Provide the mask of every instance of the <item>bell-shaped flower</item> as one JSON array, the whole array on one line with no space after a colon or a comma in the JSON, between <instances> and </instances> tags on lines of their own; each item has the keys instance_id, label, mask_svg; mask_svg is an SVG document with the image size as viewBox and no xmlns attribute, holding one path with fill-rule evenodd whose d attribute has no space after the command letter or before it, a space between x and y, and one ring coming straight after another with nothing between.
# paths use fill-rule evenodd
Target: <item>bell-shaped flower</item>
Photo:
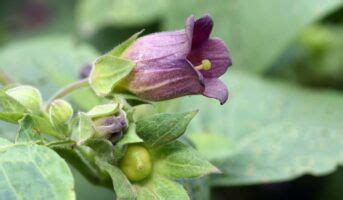
<instances>
[{"instance_id":1,"label":"bell-shaped flower","mask_svg":"<svg viewBox=\"0 0 343 200\"><path fill-rule=\"evenodd\" d=\"M131 92L144 99L155 101L165 100L192 94L202 94L208 97L218 99L223 105L228 98L228 91L226 85L221 81L218 78L225 73L229 66L232 65L228 50L224 42L218 38L209 38L213 27L213 22L210 16L206 15L195 21L193 16L187 18L185 29L172 32L164 32L152 34L139 38L129 47L124 51L121 57L136 62L136 66L134 69L124 81L124 86Z\"/></svg>"}]
</instances>

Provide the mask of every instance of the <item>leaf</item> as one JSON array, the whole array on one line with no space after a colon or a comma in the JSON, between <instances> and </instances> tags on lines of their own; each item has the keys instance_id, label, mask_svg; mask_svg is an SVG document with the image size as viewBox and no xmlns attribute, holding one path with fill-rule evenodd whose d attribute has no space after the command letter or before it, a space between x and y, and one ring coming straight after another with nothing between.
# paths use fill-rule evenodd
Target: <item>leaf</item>
<instances>
[{"instance_id":1,"label":"leaf","mask_svg":"<svg viewBox=\"0 0 343 200\"><path fill-rule=\"evenodd\" d=\"M214 19L214 35L223 38L229 47L235 68L243 68L249 70L260 72L265 71L280 54L291 40L296 36L296 34L310 23L319 19L335 9L343 5L341 0L314 0L310 1L306 0L290 0L286 1L280 0L256 0L252 1L220 0L215 2L208 0L199 1L197 0L174 0L170 4L165 12L167 16L165 27L169 30L184 28L184 21L190 14L194 14L199 17L208 12Z\"/></svg>"},{"instance_id":2,"label":"leaf","mask_svg":"<svg viewBox=\"0 0 343 200\"><path fill-rule=\"evenodd\" d=\"M115 166L101 160L102 159L97 159L96 161L99 167L110 175L111 179L112 179L113 187L115 191L117 199L133 200L136 199L135 191L133 187L129 181L126 177L121 171L120 169Z\"/></svg>"},{"instance_id":3,"label":"leaf","mask_svg":"<svg viewBox=\"0 0 343 200\"><path fill-rule=\"evenodd\" d=\"M30 115L31 120L33 129L35 129L37 132L53 136L54 137L61 138L63 134L61 134L54 129L54 128L48 119L38 116L34 115Z\"/></svg>"},{"instance_id":4,"label":"leaf","mask_svg":"<svg viewBox=\"0 0 343 200\"><path fill-rule=\"evenodd\" d=\"M80 112L78 116L79 120L77 126L74 127L72 132L71 139L77 142L79 145L84 143L85 142L95 134L95 130L93 126L93 124L90 118L84 113Z\"/></svg>"},{"instance_id":5,"label":"leaf","mask_svg":"<svg viewBox=\"0 0 343 200\"><path fill-rule=\"evenodd\" d=\"M201 133L192 133L189 137L189 138L195 146L197 150L198 151L207 159L211 160L215 160L224 159L231 155L235 153L236 149L236 145L235 142L224 136L219 134Z\"/></svg>"},{"instance_id":6,"label":"leaf","mask_svg":"<svg viewBox=\"0 0 343 200\"><path fill-rule=\"evenodd\" d=\"M226 79L230 86L231 99L223 106L218 106L213 100L210 104L208 100L202 97L193 97L181 100L179 105L181 110L195 106L200 107L202 111L190 126L189 133L207 132L211 134L218 134L227 138L235 143L235 151L225 151L228 156L224 159L215 160L214 164L224 172L225 176L219 176L212 179L213 184L226 185L235 185L288 180L309 173L317 175L322 175L333 171L338 164L342 163L343 159L341 155L343 155L342 145L343 116L341 112L343 108L343 96L337 92L329 91L316 91L308 89L303 89L280 82L269 80L264 80L259 77L236 71L231 71ZM205 155L212 154L210 147Z\"/></svg>"},{"instance_id":7,"label":"leaf","mask_svg":"<svg viewBox=\"0 0 343 200\"><path fill-rule=\"evenodd\" d=\"M79 79L79 75L81 68L85 65L90 63L98 56L98 52L93 49L92 47L82 44L75 45L73 38L66 36L51 36L49 37L38 37L33 39L21 40L20 41L11 43L0 50L1 69L15 81L24 84L31 85L39 89L43 95L43 99L47 99L62 87ZM74 103L83 108L87 109L99 103L99 101L91 91L90 89L82 89L70 95Z\"/></svg>"},{"instance_id":8,"label":"leaf","mask_svg":"<svg viewBox=\"0 0 343 200\"><path fill-rule=\"evenodd\" d=\"M110 0L102 0L95 2L91 0L85 0L78 3L76 10L77 18L79 26L79 31L84 34L88 36L94 34L98 30L107 26L130 26L148 23L156 19L159 15L163 14L165 8L167 8L167 2L163 0L156 0L152 3L151 1L147 0L134 0L130 1Z\"/></svg>"},{"instance_id":9,"label":"leaf","mask_svg":"<svg viewBox=\"0 0 343 200\"><path fill-rule=\"evenodd\" d=\"M94 107L89 111L87 112L87 116L89 116L91 118L98 118L112 115L119 111L119 104L117 103L108 103L110 104L106 104L98 105Z\"/></svg>"},{"instance_id":10,"label":"leaf","mask_svg":"<svg viewBox=\"0 0 343 200\"><path fill-rule=\"evenodd\" d=\"M154 171L165 176L173 179L188 178L193 178L200 177L206 175L210 173L219 173L221 172L198 153L198 152L191 147L179 141L176 141L163 146L163 147L153 150L153 156L155 160Z\"/></svg>"},{"instance_id":11,"label":"leaf","mask_svg":"<svg viewBox=\"0 0 343 200\"><path fill-rule=\"evenodd\" d=\"M23 118L23 119L19 121L19 130L15 140L15 143L22 143L29 142L42 141L42 138L40 134L35 130L34 129L33 124L32 120L33 121L32 117L29 115L28 115Z\"/></svg>"},{"instance_id":12,"label":"leaf","mask_svg":"<svg viewBox=\"0 0 343 200\"><path fill-rule=\"evenodd\" d=\"M128 144L139 143L144 141L137 135L136 130L136 126L133 122L129 127L127 131L124 135L122 139L120 139L118 143L115 146L114 152L115 154L116 161L119 161L124 155L126 149L125 148Z\"/></svg>"},{"instance_id":13,"label":"leaf","mask_svg":"<svg viewBox=\"0 0 343 200\"><path fill-rule=\"evenodd\" d=\"M13 144L4 139L0 139L0 199L56 199L54 200L63 199L75 199L74 186L74 180L68 165L53 151L46 147L30 144Z\"/></svg>"},{"instance_id":14,"label":"leaf","mask_svg":"<svg viewBox=\"0 0 343 200\"><path fill-rule=\"evenodd\" d=\"M97 95L101 96L105 96L109 95L115 86L131 72L135 65L135 63L131 61L126 60L109 55L104 55L97 59L94 64L92 71L89 78L91 87L95 91Z\"/></svg>"},{"instance_id":15,"label":"leaf","mask_svg":"<svg viewBox=\"0 0 343 200\"><path fill-rule=\"evenodd\" d=\"M18 120L25 116L23 115L29 111L22 105L17 101L11 97L2 90L0 90L0 119L7 122L14 123L18 123Z\"/></svg>"},{"instance_id":16,"label":"leaf","mask_svg":"<svg viewBox=\"0 0 343 200\"><path fill-rule=\"evenodd\" d=\"M151 117L147 118L137 121L137 134L143 139L145 143L153 147L157 147L157 146L166 144L176 139L182 135L185 131L188 125L195 115L196 115L197 111L192 112L173 114L156 114Z\"/></svg>"},{"instance_id":17,"label":"leaf","mask_svg":"<svg viewBox=\"0 0 343 200\"><path fill-rule=\"evenodd\" d=\"M114 160L114 149L113 145L109 140L105 139L94 139L86 141L88 142L85 144L90 147L96 152L98 157L107 162L110 162Z\"/></svg>"},{"instance_id":18,"label":"leaf","mask_svg":"<svg viewBox=\"0 0 343 200\"><path fill-rule=\"evenodd\" d=\"M189 198L186 191L184 189L181 185L161 176L155 174L149 179L148 180L134 185L137 191L137 200L164 200L171 199L184 200L188 200Z\"/></svg>"},{"instance_id":19,"label":"leaf","mask_svg":"<svg viewBox=\"0 0 343 200\"><path fill-rule=\"evenodd\" d=\"M118 45L108 53L108 55L117 56L115 57L120 57L123 52L140 36L138 35L141 35L143 31L139 31L141 32L138 32L133 35L125 41L122 43Z\"/></svg>"}]
</instances>

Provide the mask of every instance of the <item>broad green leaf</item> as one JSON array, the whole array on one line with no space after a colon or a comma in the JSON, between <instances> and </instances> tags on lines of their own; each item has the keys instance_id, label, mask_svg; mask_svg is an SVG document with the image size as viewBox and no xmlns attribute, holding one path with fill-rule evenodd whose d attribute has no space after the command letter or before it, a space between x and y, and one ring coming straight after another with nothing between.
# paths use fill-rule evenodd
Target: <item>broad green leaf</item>
<instances>
[{"instance_id":1,"label":"broad green leaf","mask_svg":"<svg viewBox=\"0 0 343 200\"><path fill-rule=\"evenodd\" d=\"M53 199L57 200L62 199L70 200L75 199L74 186L74 180L68 165L53 151L46 147L30 144L13 144L3 139L0 139L0 199L12 200L21 199Z\"/></svg>"},{"instance_id":2,"label":"broad green leaf","mask_svg":"<svg viewBox=\"0 0 343 200\"><path fill-rule=\"evenodd\" d=\"M193 97L181 100L180 110L187 109L195 106L201 108L201 112L194 120L190 127L190 133L206 132L212 134L219 134L226 137L235 143L235 152L227 151L228 158L216 160L215 164L224 172L225 176L219 176L213 179L213 184L228 185L235 185L286 180L294 178L307 173L322 175L333 171L337 165L343 161L342 155L343 127L343 117L342 113L343 107L343 96L337 92L329 91L316 91L309 89L303 89L276 81L264 80L259 77L236 71L230 71L228 81L231 95L229 101L223 106L217 106L215 101L209 104L209 100L202 97ZM212 154L208 148L209 152L204 154Z\"/></svg>"},{"instance_id":3,"label":"broad green leaf","mask_svg":"<svg viewBox=\"0 0 343 200\"><path fill-rule=\"evenodd\" d=\"M119 109L120 108L118 103L110 103L106 104L98 105L94 107L89 111L85 114L91 118L98 118L112 115L116 113Z\"/></svg>"},{"instance_id":4,"label":"broad green leaf","mask_svg":"<svg viewBox=\"0 0 343 200\"><path fill-rule=\"evenodd\" d=\"M95 131L92 120L84 113L80 112L78 116L79 120L77 125L74 127L72 132L71 139L77 142L79 145L84 143L85 142L94 135Z\"/></svg>"},{"instance_id":5,"label":"broad green leaf","mask_svg":"<svg viewBox=\"0 0 343 200\"><path fill-rule=\"evenodd\" d=\"M195 115L196 115L197 111L192 112L173 114L157 114L147 118L137 121L137 134L143 139L145 143L153 147L166 144L176 139L182 135L185 131L188 125Z\"/></svg>"},{"instance_id":6,"label":"broad green leaf","mask_svg":"<svg viewBox=\"0 0 343 200\"><path fill-rule=\"evenodd\" d=\"M105 55L100 57L95 61L90 77L90 84L92 88L96 93L97 95L102 96L106 96L110 94L114 87L130 73L136 64L133 62L109 55Z\"/></svg>"},{"instance_id":7,"label":"broad green leaf","mask_svg":"<svg viewBox=\"0 0 343 200\"><path fill-rule=\"evenodd\" d=\"M112 180L114 190L115 190L116 195L117 199L121 199L134 200L136 199L136 195L135 191L133 187L129 181L119 168L104 161L100 159L96 160L98 166L109 174Z\"/></svg>"},{"instance_id":8,"label":"broad green leaf","mask_svg":"<svg viewBox=\"0 0 343 200\"><path fill-rule=\"evenodd\" d=\"M137 25L150 22L154 20L158 17L163 14L165 8L167 8L167 2L163 0L156 0L152 2L148 0L133 0L129 1L113 0L103 0L95 1L89 0L79 1L76 11L80 32L86 36L94 34L98 30L107 26L128 26Z\"/></svg>"},{"instance_id":9,"label":"broad green leaf","mask_svg":"<svg viewBox=\"0 0 343 200\"><path fill-rule=\"evenodd\" d=\"M223 135L218 134L202 133L192 133L189 137L189 138L195 146L198 151L207 159L212 160L224 159L236 152L236 143Z\"/></svg>"},{"instance_id":10,"label":"broad green leaf","mask_svg":"<svg viewBox=\"0 0 343 200\"><path fill-rule=\"evenodd\" d=\"M42 139L42 138L39 132L36 131L33 126L33 120L31 116L29 114L19 121L19 130L15 140L16 143L21 143L30 142L41 141Z\"/></svg>"},{"instance_id":11,"label":"broad green leaf","mask_svg":"<svg viewBox=\"0 0 343 200\"><path fill-rule=\"evenodd\" d=\"M133 35L125 41L122 43L118 45L111 50L108 54L113 56L120 57L123 52L136 40L143 31L139 31L141 32L138 32Z\"/></svg>"},{"instance_id":12,"label":"broad green leaf","mask_svg":"<svg viewBox=\"0 0 343 200\"><path fill-rule=\"evenodd\" d=\"M166 11L167 15L167 20L165 24L166 30L183 28L185 19L192 13L199 17L208 12L214 18L214 36L218 36L224 39L228 46L232 57L234 66L240 68L262 72L270 66L270 65L296 35L296 34L310 23L322 17L331 11L343 5L342 0L252 0L248 1L228 0L217 0L215 3L211 0L205 0L201 1L197 0L173 0Z\"/></svg>"},{"instance_id":13,"label":"broad green leaf","mask_svg":"<svg viewBox=\"0 0 343 200\"><path fill-rule=\"evenodd\" d=\"M52 36L50 37L42 37L14 42L0 49L0 56L1 64L0 68L12 79L17 82L23 84L31 85L38 88L41 92L43 96L43 99L47 99L54 93L64 86L79 79L80 70L83 66L92 62L99 54L92 47L81 44L76 44L71 37L63 36ZM81 107L87 109L99 103L99 101L88 87L87 89L81 89L71 95L72 100Z\"/></svg>"},{"instance_id":14,"label":"broad green leaf","mask_svg":"<svg viewBox=\"0 0 343 200\"><path fill-rule=\"evenodd\" d=\"M171 200L175 199L180 200L188 200L189 198L187 193L181 185L166 178L155 174L147 180L143 182L134 184L136 191L137 189L137 200Z\"/></svg>"},{"instance_id":15,"label":"broad green leaf","mask_svg":"<svg viewBox=\"0 0 343 200\"><path fill-rule=\"evenodd\" d=\"M173 142L159 148L153 150L153 156L155 161L154 166L154 171L165 176L175 179L188 178L193 178L200 177L206 175L210 173L219 173L221 172L198 153L198 152L188 145L178 141Z\"/></svg>"}]
</instances>

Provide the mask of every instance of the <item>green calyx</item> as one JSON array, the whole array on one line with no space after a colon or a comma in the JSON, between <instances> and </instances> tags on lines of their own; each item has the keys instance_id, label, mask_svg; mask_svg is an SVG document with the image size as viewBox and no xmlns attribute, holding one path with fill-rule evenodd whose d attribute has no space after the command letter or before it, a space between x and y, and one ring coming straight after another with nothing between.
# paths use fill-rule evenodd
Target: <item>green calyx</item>
<instances>
[{"instance_id":1,"label":"green calyx","mask_svg":"<svg viewBox=\"0 0 343 200\"><path fill-rule=\"evenodd\" d=\"M140 181L146 178L151 174L152 170L152 163L150 155L148 151L143 145L139 144L133 144L128 146L127 150L124 156L120 162L120 168L124 173L130 181L135 182Z\"/></svg>"},{"instance_id":2,"label":"green calyx","mask_svg":"<svg viewBox=\"0 0 343 200\"><path fill-rule=\"evenodd\" d=\"M6 90L7 95L8 95L14 99L31 112L34 113L39 113L42 105L42 98L40 92L35 88L31 86L23 85L21 86L19 86Z\"/></svg>"}]
</instances>

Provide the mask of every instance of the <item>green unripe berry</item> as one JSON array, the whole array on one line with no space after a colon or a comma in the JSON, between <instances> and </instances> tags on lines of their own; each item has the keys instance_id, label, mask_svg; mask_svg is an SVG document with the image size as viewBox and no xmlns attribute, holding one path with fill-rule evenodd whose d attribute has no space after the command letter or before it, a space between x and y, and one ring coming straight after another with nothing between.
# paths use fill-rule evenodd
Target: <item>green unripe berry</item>
<instances>
[{"instance_id":1,"label":"green unripe berry","mask_svg":"<svg viewBox=\"0 0 343 200\"><path fill-rule=\"evenodd\" d=\"M148 151L143 145L139 144L133 144L128 146L127 150L124 156L120 162L120 169L122 170L129 180L134 182L136 181L140 181L146 178L151 174L152 168L152 163L149 152Z\"/></svg>"},{"instance_id":2,"label":"green unripe berry","mask_svg":"<svg viewBox=\"0 0 343 200\"><path fill-rule=\"evenodd\" d=\"M22 85L24 86L20 86L12 88L7 90L6 93L8 95L14 99L31 112L35 113L39 113L41 108L42 102L42 97L39 91L35 88L31 86Z\"/></svg>"}]
</instances>

